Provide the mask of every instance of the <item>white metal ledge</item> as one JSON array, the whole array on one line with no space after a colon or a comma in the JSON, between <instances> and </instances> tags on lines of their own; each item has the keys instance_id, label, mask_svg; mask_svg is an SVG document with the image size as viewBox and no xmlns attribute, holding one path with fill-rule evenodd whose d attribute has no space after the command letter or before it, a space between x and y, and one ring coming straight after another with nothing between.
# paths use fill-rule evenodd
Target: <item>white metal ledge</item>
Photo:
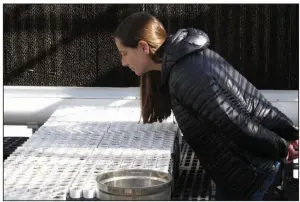
<instances>
[{"instance_id":1,"label":"white metal ledge","mask_svg":"<svg viewBox=\"0 0 300 202\"><path fill-rule=\"evenodd\" d=\"M138 87L132 88L119 88L85 87L48 87L6 86L4 88L4 125L42 125L58 107L63 105L78 106L110 106L130 108L140 108L140 102L139 89ZM260 90L270 102L284 113L298 126L298 104L298 91L278 90Z\"/></svg>"}]
</instances>

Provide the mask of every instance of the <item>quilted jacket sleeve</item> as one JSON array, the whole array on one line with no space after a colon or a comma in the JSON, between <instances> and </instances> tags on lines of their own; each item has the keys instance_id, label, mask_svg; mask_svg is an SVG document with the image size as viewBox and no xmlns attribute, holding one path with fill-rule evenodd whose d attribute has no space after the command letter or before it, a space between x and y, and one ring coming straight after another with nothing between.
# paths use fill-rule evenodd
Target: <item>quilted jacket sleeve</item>
<instances>
[{"instance_id":1,"label":"quilted jacket sleeve","mask_svg":"<svg viewBox=\"0 0 300 202\"><path fill-rule=\"evenodd\" d=\"M295 140L299 139L299 133L298 129L294 124L287 116L274 106L267 100L261 95L259 100L257 100L258 105L257 106L255 112L256 117L261 121L259 122L267 128L273 131L281 137L288 141ZM264 110L268 113L259 113L259 109L266 109L268 110Z\"/></svg>"},{"instance_id":2,"label":"quilted jacket sleeve","mask_svg":"<svg viewBox=\"0 0 300 202\"><path fill-rule=\"evenodd\" d=\"M215 52L211 50L209 50L210 57L213 57L215 65L222 66L217 72L220 73L221 68L222 73L227 75L231 80L231 81L224 79L224 76L218 75L218 81L220 85L224 84L228 90L238 97L241 104L244 105L244 108L247 108L252 118L265 127L274 132L281 137L288 141L293 140L299 139L299 133L298 129L290 119L269 101L265 98L263 94L254 86L242 75L229 64L225 59ZM240 87L236 86L236 82L237 83ZM234 81L235 85L232 83Z\"/></svg>"},{"instance_id":3,"label":"quilted jacket sleeve","mask_svg":"<svg viewBox=\"0 0 300 202\"><path fill-rule=\"evenodd\" d=\"M178 70L170 81L170 85L172 85L173 93L182 105L183 105L190 109L198 118L207 120L215 130L221 132L220 134L225 134L229 142L233 141L241 147L249 151L255 155L273 159L280 159L287 156L287 142L276 134L253 120L234 95L228 91L225 87L219 85L216 81L213 76L196 68L191 67L181 68Z\"/></svg>"}]
</instances>

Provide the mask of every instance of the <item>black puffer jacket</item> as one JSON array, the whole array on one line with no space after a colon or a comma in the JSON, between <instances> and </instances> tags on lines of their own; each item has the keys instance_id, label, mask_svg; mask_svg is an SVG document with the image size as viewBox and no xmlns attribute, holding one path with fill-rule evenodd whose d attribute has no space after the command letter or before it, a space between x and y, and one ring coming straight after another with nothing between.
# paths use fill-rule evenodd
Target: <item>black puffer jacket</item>
<instances>
[{"instance_id":1,"label":"black puffer jacket","mask_svg":"<svg viewBox=\"0 0 300 202\"><path fill-rule=\"evenodd\" d=\"M209 40L206 34L199 30L191 28L180 30L175 34L167 39L165 46L165 52L162 67L162 85L169 88L172 101L172 109L181 130L187 142L193 149L207 172L217 184L230 194L233 200L246 200L250 193L259 188L267 176L257 171L272 169L275 161L287 156L287 140L298 140L298 130L289 118L276 108L252 85L225 60L219 55L208 48Z\"/></svg>"}]
</instances>

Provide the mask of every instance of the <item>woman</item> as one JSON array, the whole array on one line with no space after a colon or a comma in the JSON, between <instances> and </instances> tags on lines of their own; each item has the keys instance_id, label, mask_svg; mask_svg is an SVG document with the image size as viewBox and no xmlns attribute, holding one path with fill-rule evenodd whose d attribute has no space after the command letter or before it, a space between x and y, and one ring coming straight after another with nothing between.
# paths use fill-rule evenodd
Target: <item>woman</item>
<instances>
[{"instance_id":1,"label":"woman","mask_svg":"<svg viewBox=\"0 0 300 202\"><path fill-rule=\"evenodd\" d=\"M260 92L219 55L208 48L209 42L208 36L201 31L193 28L179 30L176 34L168 36L161 22L147 13L134 13L128 17L119 25L114 34L114 40L122 58L122 65L128 67L141 77L141 113L144 123L160 122L170 116L172 110L185 139L197 155L204 168L217 185L216 200L261 200L266 190L272 183L282 159L293 160L299 155L288 142L295 144L298 137L298 130L293 124L291 120L266 100Z\"/></svg>"}]
</instances>

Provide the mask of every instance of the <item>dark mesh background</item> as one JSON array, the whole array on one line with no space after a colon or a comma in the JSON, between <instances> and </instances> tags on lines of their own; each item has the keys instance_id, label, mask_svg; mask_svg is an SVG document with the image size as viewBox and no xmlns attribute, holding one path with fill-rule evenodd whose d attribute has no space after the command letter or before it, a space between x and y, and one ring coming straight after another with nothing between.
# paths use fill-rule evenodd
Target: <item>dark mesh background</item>
<instances>
[{"instance_id":1,"label":"dark mesh background","mask_svg":"<svg viewBox=\"0 0 300 202\"><path fill-rule=\"evenodd\" d=\"M298 41L299 34L298 27L299 10L297 5L192 5L164 5L131 4L127 5L117 4L108 5L102 4L95 5L91 4L80 5L76 4L63 5L55 4L30 5L26 4L18 5L11 5L5 4L3 8L4 14L4 85L53 86L116 86L121 87L138 86L139 82L138 77L127 68L121 68L120 58L111 35L119 23L131 13L139 11L146 11L156 16L162 21L169 33L173 33L180 28L193 27L201 29L209 35L211 42L210 48L218 52L246 77L260 89L298 89L299 54Z\"/></svg>"}]
</instances>

